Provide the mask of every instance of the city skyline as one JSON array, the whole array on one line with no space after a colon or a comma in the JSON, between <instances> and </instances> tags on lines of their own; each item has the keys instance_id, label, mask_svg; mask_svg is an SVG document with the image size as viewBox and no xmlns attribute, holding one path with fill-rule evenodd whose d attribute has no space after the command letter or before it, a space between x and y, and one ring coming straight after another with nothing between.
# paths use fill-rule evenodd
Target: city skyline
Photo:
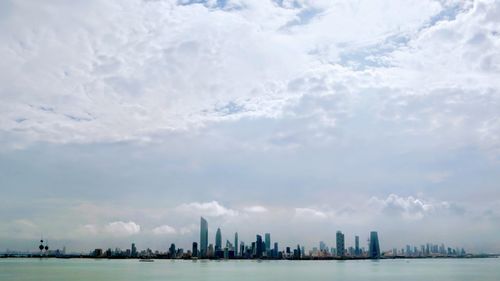
<instances>
[{"instance_id":1,"label":"city skyline","mask_svg":"<svg viewBox=\"0 0 500 281\"><path fill-rule=\"evenodd\" d=\"M234 232L234 244L226 239L226 245L222 246L223 237L221 228L218 226L211 244L208 235L209 230L208 221L200 216L199 233L199 241L193 241L190 248L181 247L172 242L166 252L159 249L153 249L148 248L139 252L134 242L129 249L123 250L118 247L105 249L97 248L88 253L82 252L67 252L66 245L62 249L49 249L49 242L42 237L38 248L40 252L29 250L24 251L12 250L7 250L2 253L8 255L53 256L62 256L67 255L72 256L87 255L101 257L121 257L138 258L142 257L175 258L231 259L235 258L252 259L325 259L329 258L346 259L358 258L373 259L404 257L408 258L417 257L462 257L468 254L472 257L491 253L467 253L463 248L445 247L444 243L439 244L427 243L419 247L408 245L404 249L393 248L389 250L381 250L377 231L370 231L366 246L360 245L359 235L354 235L354 245L346 245L344 233L340 230L336 232L334 244L337 247L330 247L323 241L319 241L319 248L312 245L310 250L306 252L304 244L298 243L296 249L287 245L282 245L280 251L279 242L272 242L271 233L265 233L264 240L260 234L256 234L256 240L248 243L238 240L238 232Z\"/></svg>"},{"instance_id":2,"label":"city skyline","mask_svg":"<svg viewBox=\"0 0 500 281\"><path fill-rule=\"evenodd\" d=\"M81 251L98 247L131 248L131 241L142 248L169 250L171 243L190 250L194 241L207 252L219 226L222 232L216 248L243 241L250 243L258 233L265 244L263 251L273 250L275 240L298 251L319 247L319 241L335 249L337 231L347 247L355 247L357 234L360 247L366 247L371 231L377 230L380 250L414 252L428 243L458 245L473 253L500 252L500 49L500 0L410 0L406 1L278 0L145 0L27 1L0 0L0 217L0 249L30 250L43 234L53 248ZM201 215L210 225L203 233L198 232Z\"/></svg>"}]
</instances>

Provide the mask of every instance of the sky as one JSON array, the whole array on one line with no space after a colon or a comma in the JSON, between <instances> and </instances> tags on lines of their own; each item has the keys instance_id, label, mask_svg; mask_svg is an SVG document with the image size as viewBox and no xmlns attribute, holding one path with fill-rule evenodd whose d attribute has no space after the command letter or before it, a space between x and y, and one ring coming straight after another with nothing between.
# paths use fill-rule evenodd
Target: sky
<instances>
[{"instance_id":1,"label":"sky","mask_svg":"<svg viewBox=\"0 0 500 281\"><path fill-rule=\"evenodd\" d=\"M359 0L353 1L323 0L72 0L0 0L0 197L0 249L34 250L42 234L52 247L85 252L95 248L128 248L133 241L141 249L148 247L165 252L171 243L186 248L199 239L199 216L207 218L211 243L219 226L224 240L231 240L237 230L241 241L252 242L257 234L269 233L281 246L303 244L310 249L321 241L333 247L337 229L345 233L347 247L354 244L354 235L359 235L364 247L370 231L378 230L382 249L428 243L441 243L475 252L500 252L500 22L500 1L410 0Z\"/></svg>"}]
</instances>

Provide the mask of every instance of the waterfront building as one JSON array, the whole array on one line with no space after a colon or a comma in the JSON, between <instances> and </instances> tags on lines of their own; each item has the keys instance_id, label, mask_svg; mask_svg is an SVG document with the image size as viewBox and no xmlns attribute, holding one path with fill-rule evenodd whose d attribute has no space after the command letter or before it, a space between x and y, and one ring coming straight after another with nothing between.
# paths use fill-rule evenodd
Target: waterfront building
<instances>
[{"instance_id":1,"label":"waterfront building","mask_svg":"<svg viewBox=\"0 0 500 281\"><path fill-rule=\"evenodd\" d=\"M265 248L266 252L270 250L271 248L271 237L270 233L265 233Z\"/></svg>"},{"instance_id":2,"label":"waterfront building","mask_svg":"<svg viewBox=\"0 0 500 281\"><path fill-rule=\"evenodd\" d=\"M245 257L245 245L243 241L240 243L240 256Z\"/></svg>"},{"instance_id":3,"label":"waterfront building","mask_svg":"<svg viewBox=\"0 0 500 281\"><path fill-rule=\"evenodd\" d=\"M355 238L355 256L360 256L361 252L360 254L359 240L359 236L356 235Z\"/></svg>"},{"instance_id":4,"label":"waterfront building","mask_svg":"<svg viewBox=\"0 0 500 281\"><path fill-rule=\"evenodd\" d=\"M209 257L213 257L214 255L214 249L213 244L211 244L208 246L207 255Z\"/></svg>"},{"instance_id":5,"label":"waterfront building","mask_svg":"<svg viewBox=\"0 0 500 281\"><path fill-rule=\"evenodd\" d=\"M131 252L130 256L133 257L137 257L137 249L135 243L132 243L131 246Z\"/></svg>"},{"instance_id":6,"label":"waterfront building","mask_svg":"<svg viewBox=\"0 0 500 281\"><path fill-rule=\"evenodd\" d=\"M323 241L320 241L319 245L319 249L321 253L322 254L323 254L329 251L328 250L328 249L326 245Z\"/></svg>"},{"instance_id":7,"label":"waterfront building","mask_svg":"<svg viewBox=\"0 0 500 281\"><path fill-rule=\"evenodd\" d=\"M263 247L264 243L263 245L262 237L261 235L256 235L255 250L255 254L256 258L260 258L262 257L263 249L264 251Z\"/></svg>"},{"instance_id":8,"label":"waterfront building","mask_svg":"<svg viewBox=\"0 0 500 281\"><path fill-rule=\"evenodd\" d=\"M205 257L207 256L208 244L208 224L206 220L202 217L201 216L200 223L200 257Z\"/></svg>"},{"instance_id":9,"label":"waterfront building","mask_svg":"<svg viewBox=\"0 0 500 281\"><path fill-rule=\"evenodd\" d=\"M215 251L221 250L222 248L222 237L220 228L218 228L216 233L215 242Z\"/></svg>"},{"instance_id":10,"label":"waterfront building","mask_svg":"<svg viewBox=\"0 0 500 281\"><path fill-rule=\"evenodd\" d=\"M169 254L171 258L175 258L176 256L176 248L174 243L172 243L169 249Z\"/></svg>"},{"instance_id":11,"label":"waterfront building","mask_svg":"<svg viewBox=\"0 0 500 281\"><path fill-rule=\"evenodd\" d=\"M378 234L376 231L372 231L370 234L369 254L369 257L373 259L378 259L381 257L380 252L380 248L379 243Z\"/></svg>"},{"instance_id":12,"label":"waterfront building","mask_svg":"<svg viewBox=\"0 0 500 281\"><path fill-rule=\"evenodd\" d=\"M238 254L238 234L236 231L234 238L234 254L237 258Z\"/></svg>"},{"instance_id":13,"label":"waterfront building","mask_svg":"<svg viewBox=\"0 0 500 281\"><path fill-rule=\"evenodd\" d=\"M193 242L192 245L192 257L198 257L198 244L197 242Z\"/></svg>"},{"instance_id":14,"label":"waterfront building","mask_svg":"<svg viewBox=\"0 0 500 281\"><path fill-rule=\"evenodd\" d=\"M345 240L344 235L341 231L337 231L336 236L336 246L337 256L342 257L346 256L345 255Z\"/></svg>"}]
</instances>

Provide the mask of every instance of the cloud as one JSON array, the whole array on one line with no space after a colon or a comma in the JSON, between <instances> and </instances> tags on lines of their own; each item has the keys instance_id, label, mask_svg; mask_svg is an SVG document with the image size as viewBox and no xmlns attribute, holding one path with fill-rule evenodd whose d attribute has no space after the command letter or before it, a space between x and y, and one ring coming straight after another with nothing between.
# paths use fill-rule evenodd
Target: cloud
<instances>
[{"instance_id":1,"label":"cloud","mask_svg":"<svg viewBox=\"0 0 500 281\"><path fill-rule=\"evenodd\" d=\"M140 232L141 228L139 225L134 222L131 221L127 222L120 221L116 221L108 224L103 229L105 233L110 234L114 236L128 236L132 235L137 234Z\"/></svg>"},{"instance_id":2,"label":"cloud","mask_svg":"<svg viewBox=\"0 0 500 281\"><path fill-rule=\"evenodd\" d=\"M238 211L230 209L223 206L216 201L212 201L210 202L203 202L205 203L196 202L186 203L179 206L177 208L178 211L188 213L194 214L202 216L216 217L229 216L229 217L238 215Z\"/></svg>"},{"instance_id":3,"label":"cloud","mask_svg":"<svg viewBox=\"0 0 500 281\"><path fill-rule=\"evenodd\" d=\"M384 45L388 38L410 36L427 24L431 18L447 8L446 3L425 0L401 4L360 1L354 7L339 2L323 1L317 3L303 2L242 1L221 3L209 0L202 5L186 5L163 1L110 1L106 3L91 1L78 5L46 3L38 3L28 6L13 3L3 39L5 48L0 49L0 55L8 60L3 64L17 67L0 68L1 116L0 126L7 133L31 141L70 142L149 141L161 135L175 131L192 130L214 122L238 120L247 117L274 118L283 114L284 106L308 93L289 90L288 85L295 80L305 81L312 89L316 81L303 76L318 77L322 68L332 66L340 71L329 78L346 85L357 85L351 80L362 80L375 86L381 77L369 77L366 72L351 71L352 61L366 61L365 56L386 57L384 52L359 53L360 49ZM324 123L336 124L336 120L322 114ZM32 10L41 11L25 20ZM37 4L49 8L41 9ZM67 17L54 16L63 14Z\"/></svg>"},{"instance_id":4,"label":"cloud","mask_svg":"<svg viewBox=\"0 0 500 281\"><path fill-rule=\"evenodd\" d=\"M297 217L309 219L324 219L328 218L328 215L324 212L316 209L310 208L295 208L295 216Z\"/></svg>"},{"instance_id":5,"label":"cloud","mask_svg":"<svg viewBox=\"0 0 500 281\"><path fill-rule=\"evenodd\" d=\"M417 198L412 196L402 197L395 194L390 194L386 199L378 199L377 197L373 197L369 200L369 204L379 209L384 214L401 216L406 219L422 219L427 216L434 215L450 214L459 215L463 214L466 211L461 207L455 204L445 201L434 201Z\"/></svg>"},{"instance_id":6,"label":"cloud","mask_svg":"<svg viewBox=\"0 0 500 281\"><path fill-rule=\"evenodd\" d=\"M263 213L268 212L268 209L266 207L258 205L254 205L256 206L251 206L243 208L244 211L250 213Z\"/></svg>"},{"instance_id":7,"label":"cloud","mask_svg":"<svg viewBox=\"0 0 500 281\"><path fill-rule=\"evenodd\" d=\"M177 232L177 231L174 227L167 225L161 225L163 226L159 226L152 229L152 232L157 235L165 235L176 234Z\"/></svg>"},{"instance_id":8,"label":"cloud","mask_svg":"<svg viewBox=\"0 0 500 281\"><path fill-rule=\"evenodd\" d=\"M87 235L95 235L99 234L100 231L98 226L91 224L87 224L80 227L79 232L84 234Z\"/></svg>"}]
</instances>

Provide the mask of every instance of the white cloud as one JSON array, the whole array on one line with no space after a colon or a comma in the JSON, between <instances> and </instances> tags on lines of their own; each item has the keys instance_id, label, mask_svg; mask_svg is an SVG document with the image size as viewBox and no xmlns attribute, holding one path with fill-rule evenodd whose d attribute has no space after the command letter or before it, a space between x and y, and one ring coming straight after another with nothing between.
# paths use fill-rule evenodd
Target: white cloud
<instances>
[{"instance_id":1,"label":"white cloud","mask_svg":"<svg viewBox=\"0 0 500 281\"><path fill-rule=\"evenodd\" d=\"M179 229L179 233L182 235L190 234L197 231L195 230L198 230L198 226L193 224L190 224L192 225L182 227Z\"/></svg>"},{"instance_id":2,"label":"white cloud","mask_svg":"<svg viewBox=\"0 0 500 281\"><path fill-rule=\"evenodd\" d=\"M324 212L316 209L310 208L295 208L295 214L297 217L309 219L325 219L329 216Z\"/></svg>"},{"instance_id":3,"label":"white cloud","mask_svg":"<svg viewBox=\"0 0 500 281\"><path fill-rule=\"evenodd\" d=\"M82 226L81 226L78 232L82 233L85 235L95 235L99 234L99 230L98 226L97 226L93 224L87 224Z\"/></svg>"},{"instance_id":4,"label":"white cloud","mask_svg":"<svg viewBox=\"0 0 500 281\"><path fill-rule=\"evenodd\" d=\"M186 203L179 206L177 208L178 211L188 213L204 216L213 217L230 216L234 216L239 215L237 211L227 208L223 206L216 201L209 202L202 202L204 203L196 202Z\"/></svg>"},{"instance_id":5,"label":"white cloud","mask_svg":"<svg viewBox=\"0 0 500 281\"><path fill-rule=\"evenodd\" d=\"M152 232L157 235L165 235L176 234L177 232L177 231L174 227L167 225L161 225L163 226L159 226L152 229Z\"/></svg>"},{"instance_id":6,"label":"white cloud","mask_svg":"<svg viewBox=\"0 0 500 281\"><path fill-rule=\"evenodd\" d=\"M89 1L80 5L44 2L28 5L13 3L8 23L4 25L6 35L0 38L5 43L0 52L9 68L0 68L1 111L0 126L4 131L24 138L57 142L89 142L130 140L147 141L164 132L194 128L213 121L232 120L247 116L273 117L281 116L284 105L308 93L288 91L289 83L309 73L315 78L318 69L333 65L340 73L331 73L330 80L342 76L340 83L352 85L349 75L355 80L365 80L367 73L351 71L350 61L364 60L365 53L358 51L371 46L386 45L388 38L415 34L434 16L446 8L439 1L423 1L375 3L371 1L359 1L355 6L337 1L311 2L307 1L275 3L271 1L248 1L228 2L223 8L213 1L203 5L178 5L164 1L120 1L112 2ZM333 125L336 120L322 114L324 122ZM51 8L38 9L36 5L43 5ZM26 19L35 10L40 12ZM386 56L375 52L372 56ZM377 83L371 76L369 83ZM99 11L95 18L94 11Z\"/></svg>"},{"instance_id":7,"label":"white cloud","mask_svg":"<svg viewBox=\"0 0 500 281\"><path fill-rule=\"evenodd\" d=\"M108 224L104 227L104 232L105 232L114 236L127 236L137 234L140 232L141 228L139 225L134 222L131 221L127 222L120 221L116 221Z\"/></svg>"},{"instance_id":8,"label":"white cloud","mask_svg":"<svg viewBox=\"0 0 500 281\"><path fill-rule=\"evenodd\" d=\"M252 213L264 213L268 211L268 209L266 207L258 205L254 205L256 206L252 206L246 207L243 209L245 212Z\"/></svg>"},{"instance_id":9,"label":"white cloud","mask_svg":"<svg viewBox=\"0 0 500 281\"><path fill-rule=\"evenodd\" d=\"M410 196L406 197L402 197L395 194L390 194L386 199L380 199L376 197L372 197L369 202L372 206L376 207L385 214L401 216L406 219L421 219L430 215L436 215L452 213L453 214L463 214L464 209L456 205L446 201L439 201L427 200Z\"/></svg>"}]
</instances>

